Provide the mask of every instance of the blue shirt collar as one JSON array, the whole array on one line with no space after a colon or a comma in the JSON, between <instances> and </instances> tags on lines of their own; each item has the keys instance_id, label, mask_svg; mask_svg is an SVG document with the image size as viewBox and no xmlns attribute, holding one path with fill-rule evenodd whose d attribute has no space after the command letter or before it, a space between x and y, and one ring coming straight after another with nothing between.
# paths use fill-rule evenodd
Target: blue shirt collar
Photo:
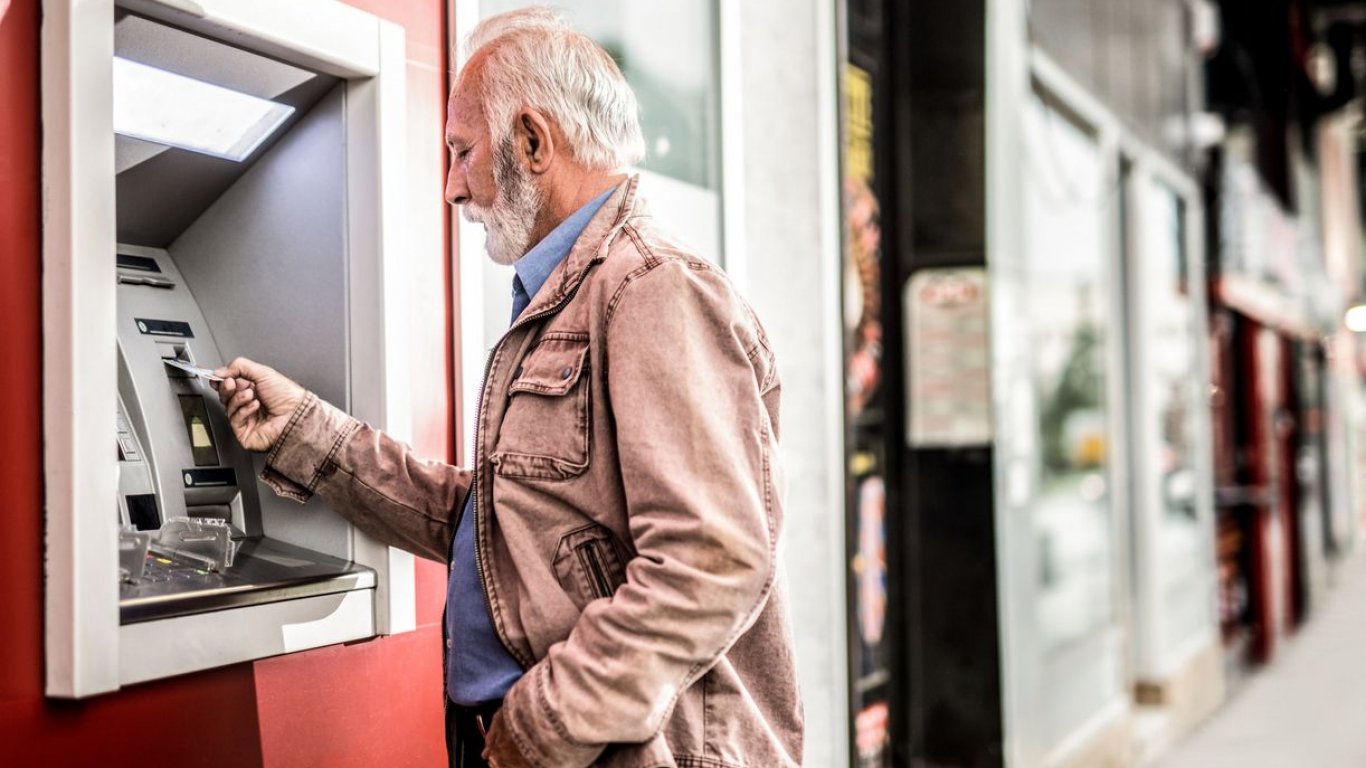
<instances>
[{"instance_id":1,"label":"blue shirt collar","mask_svg":"<svg viewBox=\"0 0 1366 768\"><path fill-rule=\"evenodd\" d=\"M573 246L595 214L616 189L615 185L602 193L569 216L522 257L513 264L515 270L529 299L533 299L557 266L571 251Z\"/></svg>"}]
</instances>

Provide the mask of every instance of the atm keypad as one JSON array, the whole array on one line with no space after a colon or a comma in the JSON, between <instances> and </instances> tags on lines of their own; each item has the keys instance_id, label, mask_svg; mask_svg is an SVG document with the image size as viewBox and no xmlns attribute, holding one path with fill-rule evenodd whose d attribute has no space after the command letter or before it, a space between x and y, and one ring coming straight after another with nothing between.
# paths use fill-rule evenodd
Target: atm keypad
<instances>
[{"instance_id":1,"label":"atm keypad","mask_svg":"<svg viewBox=\"0 0 1366 768\"><path fill-rule=\"evenodd\" d=\"M117 434L120 459L124 461L141 461L132 433L122 413L120 411L117 415Z\"/></svg>"}]
</instances>

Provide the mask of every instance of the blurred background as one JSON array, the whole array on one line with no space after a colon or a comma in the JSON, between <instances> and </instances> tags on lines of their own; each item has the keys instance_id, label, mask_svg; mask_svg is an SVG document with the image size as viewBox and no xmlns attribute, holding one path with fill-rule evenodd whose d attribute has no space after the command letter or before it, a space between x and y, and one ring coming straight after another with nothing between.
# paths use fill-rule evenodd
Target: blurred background
<instances>
[{"instance_id":1,"label":"blurred background","mask_svg":"<svg viewBox=\"0 0 1366 768\"><path fill-rule=\"evenodd\" d=\"M564 0L554 4L615 57L639 97L648 155L638 170L657 219L729 273L768 327L784 378L783 439L789 486L782 554L807 708L806 766L1167 766L1366 766L1366 667L1358 652L1366 617L1366 250L1363 243L1363 98L1366 94L1366 0ZM412 622L369 639L279 655L247 654L224 666L131 685L76 703L47 698L44 551L43 377L44 323L44 131L79 38L61 34L80 2L0 0L0 301L9 315L0 341L2 485L14 491L0 515L16 554L1 559L0 636L0 751L53 765L140 765L150 739L167 765L442 765L439 614L446 576L439 563L412 563ZM485 352L507 326L511 270L487 263L480 232L442 204L444 101L463 36L481 17L529 4L515 0L345 0L403 29L404 158L397 180L407 196L400 320L407 347L397 397L412 410L411 441L430 457L462 462ZM122 0L86 13L153 18L202 34L184 0ZM278 14L302 18L331 0L277 0ZM140 178L119 168L119 195L159 182L144 164ZM198 10L232 15L229 0L203 0Z\"/></svg>"}]
</instances>

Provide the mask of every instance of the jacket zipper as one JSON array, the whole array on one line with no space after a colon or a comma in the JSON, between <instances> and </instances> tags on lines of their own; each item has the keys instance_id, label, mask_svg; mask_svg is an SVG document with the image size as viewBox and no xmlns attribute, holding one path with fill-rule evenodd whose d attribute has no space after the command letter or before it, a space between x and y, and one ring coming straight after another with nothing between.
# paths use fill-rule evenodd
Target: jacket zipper
<instances>
[{"instance_id":1,"label":"jacket zipper","mask_svg":"<svg viewBox=\"0 0 1366 768\"><path fill-rule=\"evenodd\" d=\"M474 515L475 531L475 562L481 588L484 593L484 603L496 635L509 654L526 670L533 665L508 643L494 615L482 550L483 534L482 517L479 513L478 480L480 475L479 450L482 443L483 404L493 361L497 353L512 331L527 323L557 313L575 296L586 275L587 269L592 267L591 261L572 289L557 303L533 315L520 318L509 327L491 349L485 364L476 404L474 442L471 458L472 476L470 492L472 496L471 511Z\"/></svg>"},{"instance_id":2,"label":"jacket zipper","mask_svg":"<svg viewBox=\"0 0 1366 768\"><path fill-rule=\"evenodd\" d=\"M581 561L591 576L598 598L610 597L612 593L611 587L596 540L590 540L579 546L578 549Z\"/></svg>"}]
</instances>

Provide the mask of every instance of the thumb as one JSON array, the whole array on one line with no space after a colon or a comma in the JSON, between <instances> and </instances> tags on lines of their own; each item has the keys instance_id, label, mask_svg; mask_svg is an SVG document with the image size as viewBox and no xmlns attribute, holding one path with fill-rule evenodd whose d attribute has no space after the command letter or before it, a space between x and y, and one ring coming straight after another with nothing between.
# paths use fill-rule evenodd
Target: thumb
<instances>
[{"instance_id":1,"label":"thumb","mask_svg":"<svg viewBox=\"0 0 1366 768\"><path fill-rule=\"evenodd\" d=\"M223 378L240 378L249 380L254 382L275 373L274 369L244 357L238 357L226 366L215 370L214 374Z\"/></svg>"}]
</instances>

